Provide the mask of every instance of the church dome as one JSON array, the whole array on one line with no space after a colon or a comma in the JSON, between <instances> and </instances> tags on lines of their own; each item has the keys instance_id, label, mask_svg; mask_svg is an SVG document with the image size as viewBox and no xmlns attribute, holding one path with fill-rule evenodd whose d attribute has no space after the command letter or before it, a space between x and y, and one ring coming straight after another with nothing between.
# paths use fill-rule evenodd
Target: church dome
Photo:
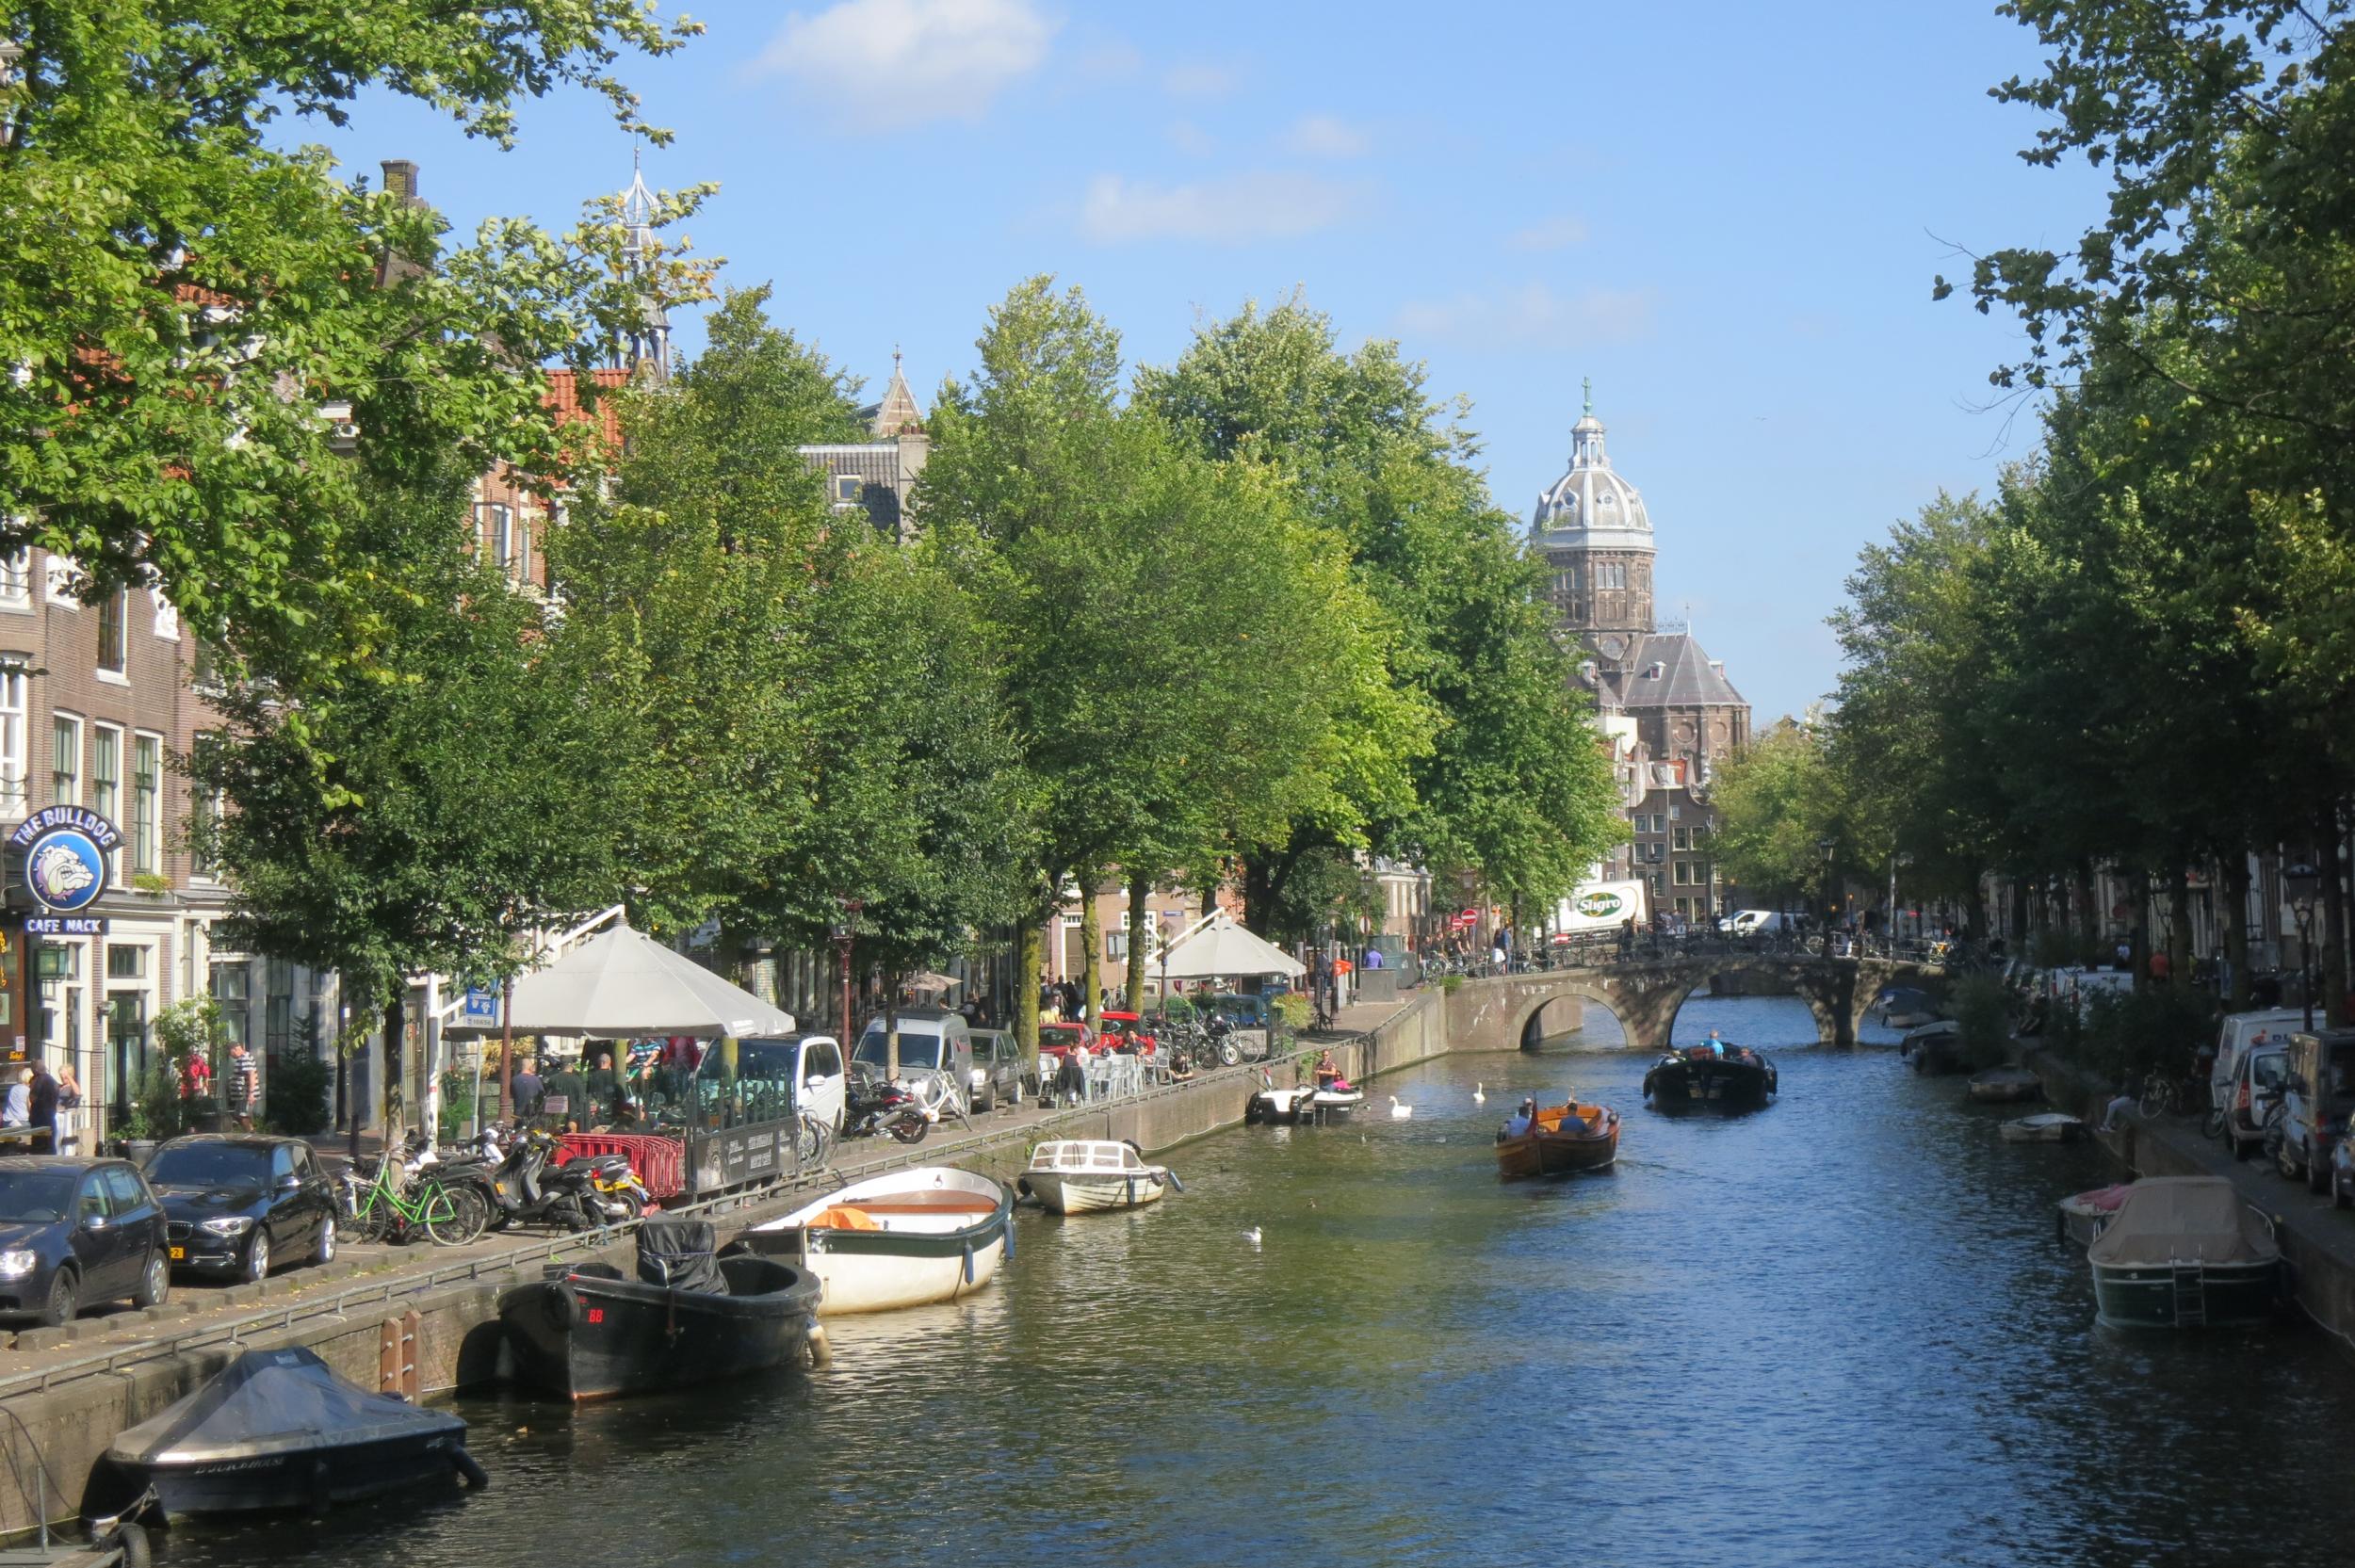
<instances>
[{"instance_id":1,"label":"church dome","mask_svg":"<svg viewBox=\"0 0 2355 1568\"><path fill-rule=\"evenodd\" d=\"M1533 535L1540 548L1654 551L1652 532L1646 507L1637 490L1613 469L1605 448L1603 424L1593 414L1590 387L1584 413L1572 429L1573 450L1568 472L1540 495L1532 521Z\"/></svg>"}]
</instances>

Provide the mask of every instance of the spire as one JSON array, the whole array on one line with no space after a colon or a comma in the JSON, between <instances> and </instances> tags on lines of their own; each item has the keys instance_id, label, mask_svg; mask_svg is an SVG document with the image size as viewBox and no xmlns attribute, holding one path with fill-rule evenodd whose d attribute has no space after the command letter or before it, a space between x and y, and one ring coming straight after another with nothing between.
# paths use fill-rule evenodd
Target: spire
<instances>
[{"instance_id":1,"label":"spire","mask_svg":"<svg viewBox=\"0 0 2355 1568\"><path fill-rule=\"evenodd\" d=\"M1584 402L1583 416L1591 418L1594 412L1591 377L1583 378Z\"/></svg>"},{"instance_id":2,"label":"spire","mask_svg":"<svg viewBox=\"0 0 2355 1568\"><path fill-rule=\"evenodd\" d=\"M622 196L620 215L625 230L622 256L625 272L643 281L650 268L658 247L653 232L659 206L643 178L641 149L633 145L633 179ZM662 305L650 290L641 296L642 321L623 347L623 363L633 371L644 367L656 381L668 380L671 356L670 327Z\"/></svg>"}]
</instances>

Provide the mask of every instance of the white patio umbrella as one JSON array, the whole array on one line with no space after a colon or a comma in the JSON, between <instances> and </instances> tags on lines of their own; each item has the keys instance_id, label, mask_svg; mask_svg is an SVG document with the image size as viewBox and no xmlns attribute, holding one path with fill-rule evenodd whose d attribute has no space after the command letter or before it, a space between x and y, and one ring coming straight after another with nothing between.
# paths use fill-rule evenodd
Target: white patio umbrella
<instances>
[{"instance_id":1,"label":"white patio umbrella","mask_svg":"<svg viewBox=\"0 0 2355 1568\"><path fill-rule=\"evenodd\" d=\"M1235 922L1222 909L1165 948L1161 969L1164 978L1200 978L1213 977L1279 975L1294 978L1305 973L1305 965Z\"/></svg>"},{"instance_id":2,"label":"white patio umbrella","mask_svg":"<svg viewBox=\"0 0 2355 1568\"><path fill-rule=\"evenodd\" d=\"M764 1036L792 1032L795 1018L631 928L619 924L578 944L544 967L515 978L510 1012L514 1031L623 1039L668 1034L709 1038Z\"/></svg>"}]
</instances>

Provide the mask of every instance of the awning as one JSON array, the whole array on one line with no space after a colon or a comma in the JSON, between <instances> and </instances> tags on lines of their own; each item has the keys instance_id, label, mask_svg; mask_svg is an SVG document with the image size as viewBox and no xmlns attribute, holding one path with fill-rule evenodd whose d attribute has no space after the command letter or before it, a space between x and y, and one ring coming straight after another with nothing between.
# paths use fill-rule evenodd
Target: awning
<instances>
[{"instance_id":1,"label":"awning","mask_svg":"<svg viewBox=\"0 0 2355 1568\"><path fill-rule=\"evenodd\" d=\"M766 1036L792 1032L795 1018L631 928L617 925L582 942L542 968L516 978L510 1012L515 1031L624 1039L673 1035L706 1038Z\"/></svg>"},{"instance_id":2,"label":"awning","mask_svg":"<svg viewBox=\"0 0 2355 1568\"><path fill-rule=\"evenodd\" d=\"M1202 926L1178 940L1165 951L1160 972L1171 979L1274 975L1296 978L1306 973L1305 965L1236 923L1222 910Z\"/></svg>"}]
</instances>

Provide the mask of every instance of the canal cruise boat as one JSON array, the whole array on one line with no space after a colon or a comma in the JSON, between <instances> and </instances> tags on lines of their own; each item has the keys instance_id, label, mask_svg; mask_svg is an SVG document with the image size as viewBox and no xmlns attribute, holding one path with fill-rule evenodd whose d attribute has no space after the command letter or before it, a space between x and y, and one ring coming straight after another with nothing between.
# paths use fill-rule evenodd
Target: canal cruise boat
<instances>
[{"instance_id":1,"label":"canal cruise boat","mask_svg":"<svg viewBox=\"0 0 2355 1568\"><path fill-rule=\"evenodd\" d=\"M1713 1041L1700 1045L1668 1050L1647 1074L1642 1083L1643 1094L1658 1108L1670 1109L1699 1105L1727 1109L1759 1108L1767 1105L1778 1092L1778 1075L1772 1061L1757 1049Z\"/></svg>"}]
</instances>

